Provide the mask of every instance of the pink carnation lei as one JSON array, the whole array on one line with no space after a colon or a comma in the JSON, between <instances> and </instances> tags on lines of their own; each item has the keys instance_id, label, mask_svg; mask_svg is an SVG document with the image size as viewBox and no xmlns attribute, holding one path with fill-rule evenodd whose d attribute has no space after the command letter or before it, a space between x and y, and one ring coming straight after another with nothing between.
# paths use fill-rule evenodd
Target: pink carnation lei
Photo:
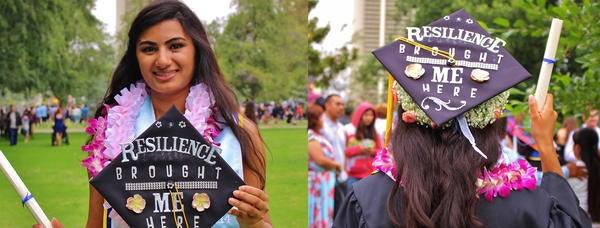
<instances>
[{"instance_id":1,"label":"pink carnation lei","mask_svg":"<svg viewBox=\"0 0 600 228\"><path fill-rule=\"evenodd\" d=\"M488 201L492 201L493 198L498 196L505 197L509 196L511 191L519 191L525 189L532 190L536 188L536 168L529 165L527 161L520 159L517 161L507 165L502 163L490 170L485 169L484 172L480 173L476 183L478 195L484 195ZM373 161L373 165L376 171L379 171L384 173L394 180L396 179L397 170L393 159L387 148L379 151Z\"/></svg>"}]
</instances>

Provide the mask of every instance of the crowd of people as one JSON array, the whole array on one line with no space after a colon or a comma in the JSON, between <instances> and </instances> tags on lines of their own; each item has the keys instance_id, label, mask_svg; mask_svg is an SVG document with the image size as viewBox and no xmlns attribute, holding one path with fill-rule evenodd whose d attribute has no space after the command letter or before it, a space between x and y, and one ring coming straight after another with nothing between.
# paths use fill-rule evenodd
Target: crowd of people
<instances>
[{"instance_id":1,"label":"crowd of people","mask_svg":"<svg viewBox=\"0 0 600 228\"><path fill-rule=\"evenodd\" d=\"M87 105L78 105L70 104L63 106L49 105L18 106L11 104L0 107L0 136L9 139L11 146L17 145L19 138L19 134L23 136L23 142L25 143L34 138L34 130L44 124L51 124L52 132L51 141L51 145L58 146L62 143L69 144L67 129L67 124L81 124L87 120L89 111Z\"/></svg>"},{"instance_id":2,"label":"crowd of people","mask_svg":"<svg viewBox=\"0 0 600 228\"><path fill-rule=\"evenodd\" d=\"M257 104L252 101L247 101L243 102L240 112L245 114L248 118L258 125L259 124L265 125L274 124L278 124L281 120L288 124L297 125L298 121L305 119L306 106L301 102L287 101L287 100L280 103L270 102L265 102Z\"/></svg>"}]
</instances>

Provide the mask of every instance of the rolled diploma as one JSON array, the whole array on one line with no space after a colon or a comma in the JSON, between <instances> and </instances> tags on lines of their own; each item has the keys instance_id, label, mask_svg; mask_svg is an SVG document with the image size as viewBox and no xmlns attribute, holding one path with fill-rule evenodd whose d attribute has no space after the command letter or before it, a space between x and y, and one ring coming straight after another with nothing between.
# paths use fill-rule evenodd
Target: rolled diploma
<instances>
[{"instance_id":1,"label":"rolled diploma","mask_svg":"<svg viewBox=\"0 0 600 228\"><path fill-rule=\"evenodd\" d=\"M554 64L552 63L542 62L541 68L536 88L535 97L537 103L538 109L540 113L545 101L545 97L547 93L550 80ZM550 59L554 60L561 31L563 21L559 19L553 18L545 51L544 56L545 59Z\"/></svg>"},{"instance_id":2,"label":"rolled diploma","mask_svg":"<svg viewBox=\"0 0 600 228\"><path fill-rule=\"evenodd\" d=\"M5 155L0 150L0 167L2 171L14 188L22 200L27 196L29 192L25 185L14 169L9 162ZM38 224L41 224L48 228L52 227L51 223L46 216L39 205L34 198L30 198L25 204L29 210L35 218Z\"/></svg>"}]
</instances>

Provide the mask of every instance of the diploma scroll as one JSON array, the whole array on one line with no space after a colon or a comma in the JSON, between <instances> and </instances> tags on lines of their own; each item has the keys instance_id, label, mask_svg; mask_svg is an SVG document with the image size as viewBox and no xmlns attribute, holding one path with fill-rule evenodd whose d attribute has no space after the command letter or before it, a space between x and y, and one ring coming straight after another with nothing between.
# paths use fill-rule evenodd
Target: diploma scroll
<instances>
[{"instance_id":1,"label":"diploma scroll","mask_svg":"<svg viewBox=\"0 0 600 228\"><path fill-rule=\"evenodd\" d=\"M24 206L26 206L35 218L38 224L41 224L48 228L52 227L51 223L39 205L36 201L32 196L23 182L7 159L4 154L0 150L0 167L3 173L7 178L13 187L21 198L23 202Z\"/></svg>"},{"instance_id":2,"label":"diploma scroll","mask_svg":"<svg viewBox=\"0 0 600 228\"><path fill-rule=\"evenodd\" d=\"M559 19L553 18L545 51L536 89L535 95L534 95L537 102L538 110L539 112L543 107L548 89L549 84L551 75L555 60L554 60L561 31L563 21Z\"/></svg>"}]
</instances>

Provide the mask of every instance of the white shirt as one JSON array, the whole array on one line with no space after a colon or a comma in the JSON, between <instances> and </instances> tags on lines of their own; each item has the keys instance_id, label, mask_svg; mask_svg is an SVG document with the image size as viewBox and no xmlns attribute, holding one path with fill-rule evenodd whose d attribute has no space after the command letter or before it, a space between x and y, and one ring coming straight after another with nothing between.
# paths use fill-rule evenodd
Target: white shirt
<instances>
[{"instance_id":1,"label":"white shirt","mask_svg":"<svg viewBox=\"0 0 600 228\"><path fill-rule=\"evenodd\" d=\"M342 182L347 180L347 174L345 170L345 157L346 137L343 126L340 122L330 120L324 112L322 116L323 120L323 127L320 132L329 142L332 146L334 153L335 160L340 164L342 168L340 174L337 178L338 181Z\"/></svg>"},{"instance_id":2,"label":"white shirt","mask_svg":"<svg viewBox=\"0 0 600 228\"><path fill-rule=\"evenodd\" d=\"M384 139L385 137L386 128L387 124L387 120L384 118L376 118L375 121L375 129L378 135L379 135L381 139Z\"/></svg>"}]
</instances>

